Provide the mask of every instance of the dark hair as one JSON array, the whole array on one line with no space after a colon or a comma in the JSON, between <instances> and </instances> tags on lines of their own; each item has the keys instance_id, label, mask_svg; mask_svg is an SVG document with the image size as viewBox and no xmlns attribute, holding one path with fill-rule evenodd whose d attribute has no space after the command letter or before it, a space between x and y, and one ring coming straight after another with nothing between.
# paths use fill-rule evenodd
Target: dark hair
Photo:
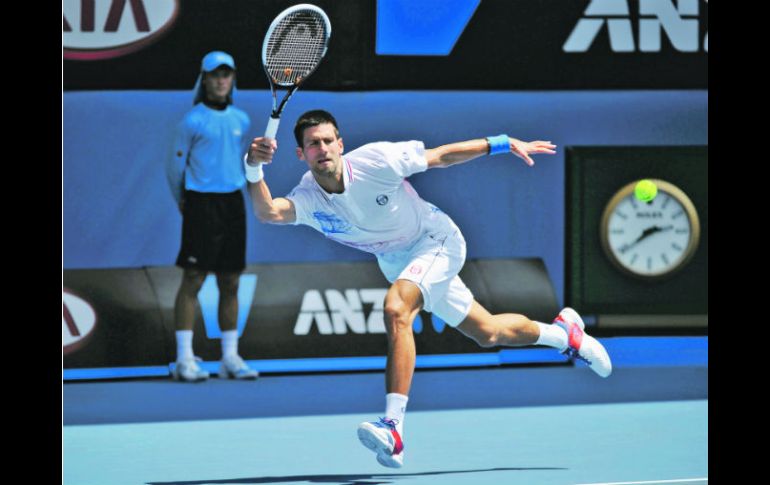
<instances>
[{"instance_id":1,"label":"dark hair","mask_svg":"<svg viewBox=\"0 0 770 485\"><path fill-rule=\"evenodd\" d=\"M337 123L334 117L329 112L322 110L312 110L306 112L300 116L295 125L294 130L295 137L298 147L303 148L303 141L304 131L308 128L314 127L324 123L328 123L334 126L335 130L335 134L339 139L339 131Z\"/></svg>"}]
</instances>

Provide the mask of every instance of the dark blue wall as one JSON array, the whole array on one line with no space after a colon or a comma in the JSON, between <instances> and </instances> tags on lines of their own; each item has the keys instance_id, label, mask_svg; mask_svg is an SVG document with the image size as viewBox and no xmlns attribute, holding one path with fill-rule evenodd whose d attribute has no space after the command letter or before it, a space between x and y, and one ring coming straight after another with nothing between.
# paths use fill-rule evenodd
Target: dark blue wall
<instances>
[{"instance_id":1,"label":"dark blue wall","mask_svg":"<svg viewBox=\"0 0 770 485\"><path fill-rule=\"evenodd\" d=\"M503 133L525 140L550 140L559 146L557 156L536 155L534 168L512 155L486 157L446 170L433 170L411 178L421 196L442 208L458 222L468 242L468 258L543 257L561 302L564 297L564 148L571 145L708 145L708 91L442 92L350 92L342 93L299 91L288 105L278 134L279 150L275 163L266 169L266 178L275 196L288 194L306 168L295 158L292 128L297 115L308 109L323 108L335 113L348 151L370 141L419 139L429 147L455 141ZM179 245L181 219L165 181L164 160L170 148L174 126L191 106L192 92L177 91L64 92L64 267L68 269L173 265ZM366 260L373 257L329 241L308 228L264 225L249 217L248 263ZM253 118L252 136L262 134L269 112L269 91L238 91L235 102Z\"/></svg>"}]
</instances>

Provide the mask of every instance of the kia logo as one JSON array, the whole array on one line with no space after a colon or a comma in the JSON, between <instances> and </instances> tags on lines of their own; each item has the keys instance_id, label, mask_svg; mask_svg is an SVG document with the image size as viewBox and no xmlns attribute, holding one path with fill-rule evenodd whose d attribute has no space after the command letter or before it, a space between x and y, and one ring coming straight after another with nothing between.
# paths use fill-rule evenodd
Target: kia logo
<instances>
[{"instance_id":1,"label":"kia logo","mask_svg":"<svg viewBox=\"0 0 770 485\"><path fill-rule=\"evenodd\" d=\"M64 355L72 353L83 347L91 336L96 325L96 314L93 308L87 301L71 292L71 291L63 287L62 296L62 351Z\"/></svg>"},{"instance_id":2,"label":"kia logo","mask_svg":"<svg viewBox=\"0 0 770 485\"><path fill-rule=\"evenodd\" d=\"M106 59L125 55L143 48L159 39L175 22L179 8L179 0L63 0L63 55L65 59L86 61Z\"/></svg>"}]
</instances>

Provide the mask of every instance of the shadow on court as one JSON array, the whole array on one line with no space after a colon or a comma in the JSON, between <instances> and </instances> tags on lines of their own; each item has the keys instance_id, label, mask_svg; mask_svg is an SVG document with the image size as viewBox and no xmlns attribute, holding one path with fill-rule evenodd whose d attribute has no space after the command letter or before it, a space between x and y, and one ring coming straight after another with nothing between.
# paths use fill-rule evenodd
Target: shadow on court
<instances>
[{"instance_id":1,"label":"shadow on court","mask_svg":"<svg viewBox=\"0 0 770 485\"><path fill-rule=\"evenodd\" d=\"M261 477L212 480L181 481L165 482L147 482L147 485L207 485L211 484L234 485L245 485L296 482L319 483L332 483L340 485L374 485L391 484L395 480L408 479L413 477L485 472L511 471L556 470L567 470L566 468L548 467L532 467L530 468L497 468L470 470L440 471L430 472L395 474L354 474L304 475Z\"/></svg>"}]
</instances>

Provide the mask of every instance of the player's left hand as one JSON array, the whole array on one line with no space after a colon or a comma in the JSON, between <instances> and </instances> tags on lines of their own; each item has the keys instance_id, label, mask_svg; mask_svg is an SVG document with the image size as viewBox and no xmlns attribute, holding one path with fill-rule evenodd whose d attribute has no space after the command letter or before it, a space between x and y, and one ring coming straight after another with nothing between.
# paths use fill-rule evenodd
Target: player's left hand
<instances>
[{"instance_id":1,"label":"player's left hand","mask_svg":"<svg viewBox=\"0 0 770 485\"><path fill-rule=\"evenodd\" d=\"M530 158L529 154L556 154L555 150L556 146L549 141L539 141L524 142L515 138L509 137L510 148L512 153L521 158L530 166L534 166L534 161Z\"/></svg>"}]
</instances>

